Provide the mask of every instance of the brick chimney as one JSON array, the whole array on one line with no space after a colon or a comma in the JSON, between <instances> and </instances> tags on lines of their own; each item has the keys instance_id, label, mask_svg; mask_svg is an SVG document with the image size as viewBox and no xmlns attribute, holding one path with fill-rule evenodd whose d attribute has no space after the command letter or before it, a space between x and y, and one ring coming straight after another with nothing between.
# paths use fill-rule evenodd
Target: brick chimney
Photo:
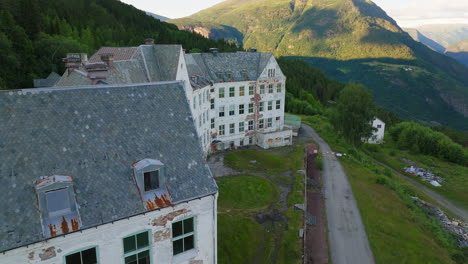
<instances>
[{"instance_id":1,"label":"brick chimney","mask_svg":"<svg viewBox=\"0 0 468 264\"><path fill-rule=\"evenodd\" d=\"M113 53L104 53L103 55L102 53L100 57L102 62L106 63L109 68L112 68L113 67L114 55Z\"/></svg>"},{"instance_id":2,"label":"brick chimney","mask_svg":"<svg viewBox=\"0 0 468 264\"><path fill-rule=\"evenodd\" d=\"M68 72L68 75L76 69L78 69L83 63L87 62L88 58L86 53L68 53L66 57L62 59Z\"/></svg>"},{"instance_id":3,"label":"brick chimney","mask_svg":"<svg viewBox=\"0 0 468 264\"><path fill-rule=\"evenodd\" d=\"M104 62L98 62L96 63L90 63L85 65L85 68L87 72L87 77L91 80L93 85L97 85L100 81L103 82L109 77L109 69L108 65Z\"/></svg>"},{"instance_id":4,"label":"brick chimney","mask_svg":"<svg viewBox=\"0 0 468 264\"><path fill-rule=\"evenodd\" d=\"M148 39L145 39L145 45L154 45L154 39L150 38L146 38Z\"/></svg>"}]
</instances>

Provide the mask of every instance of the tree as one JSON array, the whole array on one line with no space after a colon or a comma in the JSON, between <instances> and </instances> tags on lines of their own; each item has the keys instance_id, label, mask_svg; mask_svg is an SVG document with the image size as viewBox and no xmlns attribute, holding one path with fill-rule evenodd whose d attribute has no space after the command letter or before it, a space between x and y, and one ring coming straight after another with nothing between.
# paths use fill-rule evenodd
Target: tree
<instances>
[{"instance_id":1,"label":"tree","mask_svg":"<svg viewBox=\"0 0 468 264\"><path fill-rule=\"evenodd\" d=\"M339 93L336 107L336 111L333 118L333 122L335 126L343 135L346 140L353 145L357 145L361 144L363 138L368 138L371 136L374 129L372 126L372 122L375 117L376 112L376 108L373 101L371 93L368 89L361 85L349 84Z\"/></svg>"}]
</instances>

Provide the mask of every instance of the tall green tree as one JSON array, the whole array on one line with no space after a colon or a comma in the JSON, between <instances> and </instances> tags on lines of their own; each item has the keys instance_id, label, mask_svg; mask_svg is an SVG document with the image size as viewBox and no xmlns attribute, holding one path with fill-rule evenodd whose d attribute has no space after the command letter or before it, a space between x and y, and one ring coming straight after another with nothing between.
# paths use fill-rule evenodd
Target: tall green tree
<instances>
[{"instance_id":1,"label":"tall green tree","mask_svg":"<svg viewBox=\"0 0 468 264\"><path fill-rule=\"evenodd\" d=\"M375 117L376 109L370 90L361 85L352 84L348 84L339 94L336 106L336 111L333 118L333 122L336 128L342 133L344 138L350 143L356 146L361 144L363 138L369 138L373 133L372 121Z\"/></svg>"}]
</instances>

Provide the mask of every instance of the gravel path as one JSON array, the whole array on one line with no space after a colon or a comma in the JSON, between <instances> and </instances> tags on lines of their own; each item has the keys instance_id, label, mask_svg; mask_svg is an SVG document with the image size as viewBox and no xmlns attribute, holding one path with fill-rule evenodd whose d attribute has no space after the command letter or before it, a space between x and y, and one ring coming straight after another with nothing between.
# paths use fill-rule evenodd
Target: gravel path
<instances>
[{"instance_id":1,"label":"gravel path","mask_svg":"<svg viewBox=\"0 0 468 264\"><path fill-rule=\"evenodd\" d=\"M323 154L323 177L325 193L325 201L329 234L328 232L330 250L332 263L337 264L347 263L352 264L360 264L375 263L356 201L353 195L350 184L344 171L341 165L335 156L331 154L331 149L327 143L310 127L305 125L301 125L301 129L305 137L310 137L319 144Z\"/></svg>"}]
</instances>

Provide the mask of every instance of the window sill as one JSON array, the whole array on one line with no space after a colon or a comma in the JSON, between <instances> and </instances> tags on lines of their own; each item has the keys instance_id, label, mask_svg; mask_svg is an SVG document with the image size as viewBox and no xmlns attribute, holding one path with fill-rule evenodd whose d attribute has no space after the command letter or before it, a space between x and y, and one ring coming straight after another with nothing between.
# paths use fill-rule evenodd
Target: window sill
<instances>
[{"instance_id":1,"label":"window sill","mask_svg":"<svg viewBox=\"0 0 468 264\"><path fill-rule=\"evenodd\" d=\"M197 255L197 249L195 248L190 250L189 250L182 253L178 254L174 256L173 257L172 263L175 264L190 260L191 259L195 258Z\"/></svg>"}]
</instances>

